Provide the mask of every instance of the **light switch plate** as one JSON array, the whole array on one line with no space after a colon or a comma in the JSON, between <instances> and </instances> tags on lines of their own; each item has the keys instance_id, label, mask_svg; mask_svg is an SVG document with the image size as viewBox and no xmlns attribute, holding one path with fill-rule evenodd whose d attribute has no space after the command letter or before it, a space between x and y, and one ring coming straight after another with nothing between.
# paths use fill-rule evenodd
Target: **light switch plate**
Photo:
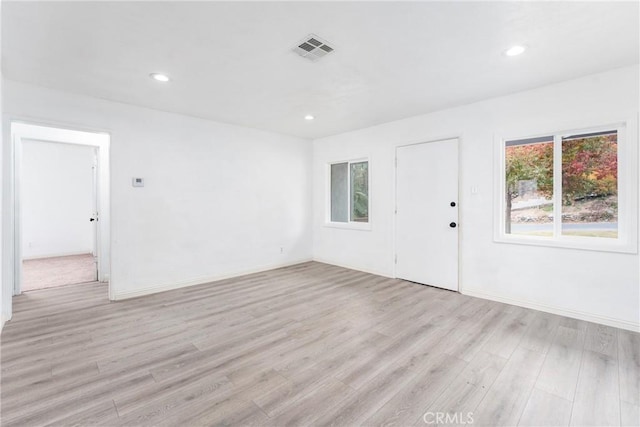
<instances>
[{"instance_id":1,"label":"light switch plate","mask_svg":"<svg viewBox=\"0 0 640 427\"><path fill-rule=\"evenodd\" d=\"M133 178L132 179L132 186L135 187L144 187L144 178L139 178L135 177Z\"/></svg>"}]
</instances>

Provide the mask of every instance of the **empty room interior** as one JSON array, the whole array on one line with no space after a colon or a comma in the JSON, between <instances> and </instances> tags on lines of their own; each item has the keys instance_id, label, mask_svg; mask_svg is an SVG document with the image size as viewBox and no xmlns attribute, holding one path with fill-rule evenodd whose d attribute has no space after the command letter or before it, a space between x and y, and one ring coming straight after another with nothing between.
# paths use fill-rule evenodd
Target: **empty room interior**
<instances>
[{"instance_id":1,"label":"empty room interior","mask_svg":"<svg viewBox=\"0 0 640 427\"><path fill-rule=\"evenodd\" d=\"M639 220L640 3L636 1L497 1L333 2L153 1L1 1L1 246L0 425L5 426L463 426L640 426L640 293Z\"/></svg>"}]
</instances>

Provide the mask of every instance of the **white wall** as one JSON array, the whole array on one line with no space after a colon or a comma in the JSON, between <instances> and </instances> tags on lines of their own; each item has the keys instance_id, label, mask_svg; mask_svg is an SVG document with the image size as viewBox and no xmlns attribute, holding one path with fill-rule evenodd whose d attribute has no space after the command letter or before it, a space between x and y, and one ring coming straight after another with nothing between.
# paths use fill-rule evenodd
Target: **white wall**
<instances>
[{"instance_id":1,"label":"white wall","mask_svg":"<svg viewBox=\"0 0 640 427\"><path fill-rule=\"evenodd\" d=\"M146 109L4 80L5 127L8 120L20 118L39 123L89 130L108 131L111 135L111 284L115 298L123 298L261 269L265 269L311 259L311 143L303 139ZM132 177L144 177L145 188L132 188ZM5 207L10 206L10 199L4 196Z\"/></svg>"},{"instance_id":2,"label":"white wall","mask_svg":"<svg viewBox=\"0 0 640 427\"><path fill-rule=\"evenodd\" d=\"M560 130L631 119L637 124L630 143L637 145L638 85L639 68L635 66L460 107L406 119L314 141L314 225L314 259L389 276L394 276L394 159L396 146L460 136L460 227L461 287L462 292L609 323L614 325L638 329L640 312L639 299L639 258L637 254L612 253L496 243L493 239L495 193L494 188L494 137L505 131L517 133L519 129L543 128ZM337 229L325 226L326 164L331 161L369 157L371 176L371 231ZM471 195L470 186L478 186L479 194ZM634 177L637 183L637 159L635 159Z\"/></svg>"},{"instance_id":3,"label":"white wall","mask_svg":"<svg viewBox=\"0 0 640 427\"><path fill-rule=\"evenodd\" d=\"M22 259L90 253L94 252L94 223L88 222L93 214L93 179L94 147L27 140L23 140L22 148L21 187L22 245Z\"/></svg>"},{"instance_id":4,"label":"white wall","mask_svg":"<svg viewBox=\"0 0 640 427\"><path fill-rule=\"evenodd\" d=\"M0 217L0 259L3 260L0 264L0 334L5 323L11 316L11 306L10 304L11 292L10 288L5 279L4 271L5 257L4 247L5 239L3 239L3 230L5 223L4 184L4 149L5 143L3 125L4 120L0 120L0 201L2 201L2 213ZM0 36L0 117L3 112L3 80L1 71L2 69L1 51L2 41ZM2 3L0 0L0 35L2 33L1 23L2 19Z\"/></svg>"}]
</instances>

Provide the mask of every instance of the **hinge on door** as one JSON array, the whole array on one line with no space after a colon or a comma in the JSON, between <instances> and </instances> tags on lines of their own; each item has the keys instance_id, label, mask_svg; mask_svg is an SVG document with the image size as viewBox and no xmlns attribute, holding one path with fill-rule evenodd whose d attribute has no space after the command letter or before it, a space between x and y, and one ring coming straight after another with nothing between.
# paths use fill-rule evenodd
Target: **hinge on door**
<instances>
[{"instance_id":1,"label":"hinge on door","mask_svg":"<svg viewBox=\"0 0 640 427\"><path fill-rule=\"evenodd\" d=\"M396 168L398 164L398 160L396 156L395 158L395 166Z\"/></svg>"},{"instance_id":2,"label":"hinge on door","mask_svg":"<svg viewBox=\"0 0 640 427\"><path fill-rule=\"evenodd\" d=\"M394 263L397 264L397 258L398 260L397 255L396 253Z\"/></svg>"}]
</instances>

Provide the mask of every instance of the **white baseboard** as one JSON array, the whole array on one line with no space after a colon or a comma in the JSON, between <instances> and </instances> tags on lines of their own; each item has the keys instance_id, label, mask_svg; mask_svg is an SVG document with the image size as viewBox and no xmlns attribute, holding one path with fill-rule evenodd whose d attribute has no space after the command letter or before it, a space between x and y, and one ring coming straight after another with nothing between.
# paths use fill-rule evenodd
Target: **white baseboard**
<instances>
[{"instance_id":1,"label":"white baseboard","mask_svg":"<svg viewBox=\"0 0 640 427\"><path fill-rule=\"evenodd\" d=\"M363 272L384 277L393 278L395 277L391 274L386 273L379 271L371 270L344 264L335 262L334 261L316 257L314 257L313 261L332 265L344 268Z\"/></svg>"},{"instance_id":2,"label":"white baseboard","mask_svg":"<svg viewBox=\"0 0 640 427\"><path fill-rule=\"evenodd\" d=\"M629 322L625 320L607 317L584 312L551 306L531 301L511 298L489 293L479 290L464 288L460 292L466 295L528 308L577 319L605 325L636 332L640 332L640 323Z\"/></svg>"},{"instance_id":3,"label":"white baseboard","mask_svg":"<svg viewBox=\"0 0 640 427\"><path fill-rule=\"evenodd\" d=\"M289 262L265 265L258 267L234 272L212 277L197 278L182 282L175 282L160 284L129 291L114 291L111 300L118 301L167 291L192 286L205 284L217 281L261 272L290 266L312 261L311 257Z\"/></svg>"}]
</instances>

